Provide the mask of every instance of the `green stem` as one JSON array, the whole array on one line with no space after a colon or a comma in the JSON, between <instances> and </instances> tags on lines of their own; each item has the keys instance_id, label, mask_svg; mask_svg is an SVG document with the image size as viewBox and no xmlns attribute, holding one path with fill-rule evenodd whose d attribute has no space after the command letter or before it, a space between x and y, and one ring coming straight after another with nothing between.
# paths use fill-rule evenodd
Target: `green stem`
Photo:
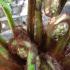
<instances>
[{"instance_id":1,"label":"green stem","mask_svg":"<svg viewBox=\"0 0 70 70\"><path fill-rule=\"evenodd\" d=\"M41 43L42 39L43 32L42 19L42 11L41 13L42 0L36 0L36 5L35 18L35 24L36 22L35 27L36 25L35 32L35 40L39 45Z\"/></svg>"},{"instance_id":2,"label":"green stem","mask_svg":"<svg viewBox=\"0 0 70 70\"><path fill-rule=\"evenodd\" d=\"M27 60L28 66L27 70L35 70L35 64L32 63L33 54L30 50L28 54L28 59Z\"/></svg>"},{"instance_id":3,"label":"green stem","mask_svg":"<svg viewBox=\"0 0 70 70\"><path fill-rule=\"evenodd\" d=\"M28 52L27 63L27 70L35 70L39 68L35 66L37 66L36 63L37 53L37 49L36 48L30 47Z\"/></svg>"}]
</instances>

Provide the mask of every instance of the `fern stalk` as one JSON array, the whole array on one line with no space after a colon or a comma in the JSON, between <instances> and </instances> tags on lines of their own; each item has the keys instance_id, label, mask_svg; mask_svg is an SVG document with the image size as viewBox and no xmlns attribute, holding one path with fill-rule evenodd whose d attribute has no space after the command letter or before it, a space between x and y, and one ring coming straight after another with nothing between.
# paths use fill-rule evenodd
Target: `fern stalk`
<instances>
[{"instance_id":1,"label":"fern stalk","mask_svg":"<svg viewBox=\"0 0 70 70\"><path fill-rule=\"evenodd\" d=\"M36 4L35 17L35 40L40 46L40 44L42 41L43 31L42 18L42 14L41 10L42 4L42 0L36 0Z\"/></svg>"},{"instance_id":2,"label":"fern stalk","mask_svg":"<svg viewBox=\"0 0 70 70\"><path fill-rule=\"evenodd\" d=\"M29 34L31 39L34 39L34 30L35 18L35 10L36 4L36 0L28 0L28 21L27 30Z\"/></svg>"}]
</instances>

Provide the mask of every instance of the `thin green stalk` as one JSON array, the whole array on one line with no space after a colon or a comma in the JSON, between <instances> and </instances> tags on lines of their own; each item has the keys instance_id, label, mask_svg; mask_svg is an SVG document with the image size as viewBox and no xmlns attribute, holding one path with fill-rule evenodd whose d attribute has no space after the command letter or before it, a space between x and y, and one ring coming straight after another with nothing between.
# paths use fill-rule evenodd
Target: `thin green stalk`
<instances>
[{"instance_id":1,"label":"thin green stalk","mask_svg":"<svg viewBox=\"0 0 70 70\"><path fill-rule=\"evenodd\" d=\"M38 53L36 47L31 46L28 51L27 64L27 70L38 70L37 61L37 59L36 61Z\"/></svg>"},{"instance_id":2,"label":"thin green stalk","mask_svg":"<svg viewBox=\"0 0 70 70\"><path fill-rule=\"evenodd\" d=\"M10 3L6 3L4 0L0 0L0 5L2 8L6 16L8 21L8 26L9 24L10 28L13 28L15 24L14 25L14 21L12 17L11 9L9 5L10 5ZM7 0L8 2L12 0Z\"/></svg>"},{"instance_id":3,"label":"thin green stalk","mask_svg":"<svg viewBox=\"0 0 70 70\"><path fill-rule=\"evenodd\" d=\"M33 58L33 54L30 50L28 53L27 64L27 70L35 70L35 64L32 63Z\"/></svg>"},{"instance_id":4,"label":"thin green stalk","mask_svg":"<svg viewBox=\"0 0 70 70\"><path fill-rule=\"evenodd\" d=\"M7 18L9 27L10 27L12 31L13 31L13 30L15 26L14 21L12 17L12 13L11 13L8 5L6 4L1 6L3 7L2 8Z\"/></svg>"},{"instance_id":5,"label":"thin green stalk","mask_svg":"<svg viewBox=\"0 0 70 70\"><path fill-rule=\"evenodd\" d=\"M9 5L10 5L10 3L6 3L4 0L0 0L0 5L2 8L4 13L5 13L8 23L9 26L13 33L14 35L14 29L15 25L14 21L12 17L12 14L11 9ZM8 0L8 1L9 1L10 0Z\"/></svg>"}]
</instances>

